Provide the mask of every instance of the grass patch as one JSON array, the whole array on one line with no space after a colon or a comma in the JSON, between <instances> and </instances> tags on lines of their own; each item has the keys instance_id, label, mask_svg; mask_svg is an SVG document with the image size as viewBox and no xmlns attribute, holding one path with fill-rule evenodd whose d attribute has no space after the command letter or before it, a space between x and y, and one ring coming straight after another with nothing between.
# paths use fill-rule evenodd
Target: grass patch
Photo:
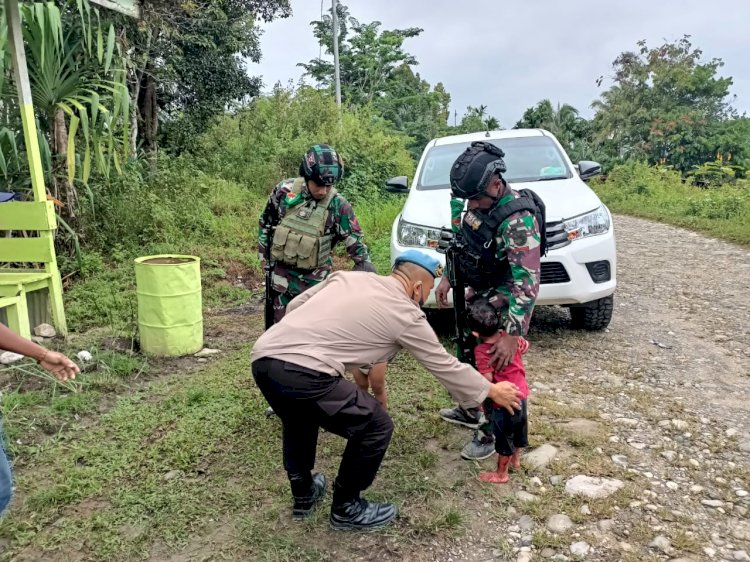
<instances>
[{"instance_id":1,"label":"grass patch","mask_svg":"<svg viewBox=\"0 0 750 562\"><path fill-rule=\"evenodd\" d=\"M593 181L591 185L611 211L640 217L691 229L746 246L750 246L750 191L747 180L741 180L735 185L728 184L710 188L701 188L683 182L677 172L663 170L632 162L613 168L605 183Z\"/></svg>"},{"instance_id":2,"label":"grass patch","mask_svg":"<svg viewBox=\"0 0 750 562\"><path fill-rule=\"evenodd\" d=\"M265 402L250 379L246 349L184 376L154 381L117 400L110 411L93 419L88 431L78 433L71 424L61 425L36 449L23 445L17 449L16 485L19 492L8 516L0 520L0 540L9 544L0 560L9 560L23 549L49 559L64 559L73 552L86 552L94 559L119 561L149 557L168 558L176 551L200 544L218 558L258 560L318 560L364 556L373 548L346 537L337 539L342 545L336 556L330 550L330 541L318 544L309 537L327 526L327 502L313 519L298 526L291 523L288 485L281 464L281 429L277 420L264 418ZM468 466L457 460L458 449L445 453L437 444L453 429L437 421L436 409L451 404L446 392L412 358L401 353L390 367L388 382L396 432L374 487L366 494L372 499L396 500L404 512L399 524L374 539L382 548L395 542L402 546L435 538L463 535L473 505L457 499L476 487ZM15 398L16 405L8 420L16 437L25 442L33 432L29 423L20 423L20 415L38 418L50 395L41 394ZM80 394L64 394L46 408L50 415L70 420L77 414L88 414L97 404L95 392L85 386ZM319 444L317 468L333 478L345 441L322 431ZM132 371L134 358L125 356L113 372ZM443 467L447 454L462 470Z\"/></svg>"}]
</instances>

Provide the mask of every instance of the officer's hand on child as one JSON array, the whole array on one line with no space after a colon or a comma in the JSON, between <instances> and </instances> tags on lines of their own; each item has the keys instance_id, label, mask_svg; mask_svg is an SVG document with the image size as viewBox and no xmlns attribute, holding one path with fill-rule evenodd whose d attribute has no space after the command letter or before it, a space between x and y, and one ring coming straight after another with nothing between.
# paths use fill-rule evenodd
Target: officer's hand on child
<instances>
[{"instance_id":1,"label":"officer's hand on child","mask_svg":"<svg viewBox=\"0 0 750 562\"><path fill-rule=\"evenodd\" d=\"M489 398L498 405L506 409L509 413L513 414L515 410L521 410L521 402L523 395L515 384L505 381L497 383L491 385L488 394Z\"/></svg>"},{"instance_id":2,"label":"officer's hand on child","mask_svg":"<svg viewBox=\"0 0 750 562\"><path fill-rule=\"evenodd\" d=\"M439 308L448 307L449 305L447 298L448 291L451 289L450 283L447 277L442 277L435 291L436 298Z\"/></svg>"},{"instance_id":3,"label":"officer's hand on child","mask_svg":"<svg viewBox=\"0 0 750 562\"><path fill-rule=\"evenodd\" d=\"M489 364L497 369L501 369L507 366L512 360L516 352L518 345L518 336L503 334L501 338L492 347L489 351L492 356Z\"/></svg>"}]
</instances>

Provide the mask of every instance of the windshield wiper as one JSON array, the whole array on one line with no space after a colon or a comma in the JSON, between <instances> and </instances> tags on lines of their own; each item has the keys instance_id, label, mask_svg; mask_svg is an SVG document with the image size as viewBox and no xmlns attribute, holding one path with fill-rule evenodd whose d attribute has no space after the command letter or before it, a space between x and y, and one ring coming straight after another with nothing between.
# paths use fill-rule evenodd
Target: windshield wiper
<instances>
[{"instance_id":1,"label":"windshield wiper","mask_svg":"<svg viewBox=\"0 0 750 562\"><path fill-rule=\"evenodd\" d=\"M567 175L563 175L561 176L557 176L541 177L533 181L547 181L563 179L569 179Z\"/></svg>"}]
</instances>

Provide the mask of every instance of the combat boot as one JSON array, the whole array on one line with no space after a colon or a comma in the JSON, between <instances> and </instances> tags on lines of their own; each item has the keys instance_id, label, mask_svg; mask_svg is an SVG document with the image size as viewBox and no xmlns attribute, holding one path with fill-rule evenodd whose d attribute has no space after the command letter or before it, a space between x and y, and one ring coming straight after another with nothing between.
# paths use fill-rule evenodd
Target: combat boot
<instances>
[{"instance_id":1,"label":"combat boot","mask_svg":"<svg viewBox=\"0 0 750 562\"><path fill-rule=\"evenodd\" d=\"M396 517L398 513L397 507L390 503L384 503L370 502L360 497L359 493L351 494L346 493L334 483L334 496L331 510L330 523L333 530L347 530L368 531L383 527L391 523Z\"/></svg>"},{"instance_id":2,"label":"combat boot","mask_svg":"<svg viewBox=\"0 0 750 562\"><path fill-rule=\"evenodd\" d=\"M313 477L301 475L290 475L290 479L294 501L292 514L294 520L301 520L309 517L325 494L327 483L325 476L319 472L311 476Z\"/></svg>"}]
</instances>

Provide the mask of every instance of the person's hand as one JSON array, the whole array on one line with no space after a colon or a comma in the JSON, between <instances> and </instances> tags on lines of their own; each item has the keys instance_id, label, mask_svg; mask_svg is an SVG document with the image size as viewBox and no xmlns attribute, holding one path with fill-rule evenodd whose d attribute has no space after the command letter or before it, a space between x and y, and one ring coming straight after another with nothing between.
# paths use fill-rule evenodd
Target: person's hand
<instances>
[{"instance_id":1,"label":"person's hand","mask_svg":"<svg viewBox=\"0 0 750 562\"><path fill-rule=\"evenodd\" d=\"M501 369L507 366L512 360L516 352L518 345L518 336L503 334L499 340L490 348L489 353L491 354L490 365L491 366L497 369Z\"/></svg>"},{"instance_id":2,"label":"person's hand","mask_svg":"<svg viewBox=\"0 0 750 562\"><path fill-rule=\"evenodd\" d=\"M448 307L448 301L447 296L448 292L451 288L450 283L447 277L442 277L435 291L436 298L439 308Z\"/></svg>"},{"instance_id":3,"label":"person's hand","mask_svg":"<svg viewBox=\"0 0 750 562\"><path fill-rule=\"evenodd\" d=\"M79 367L71 360L63 354L56 352L47 350L42 358L39 362L40 366L50 372L59 380L63 382L70 380L75 379L76 374L80 373Z\"/></svg>"},{"instance_id":4,"label":"person's hand","mask_svg":"<svg viewBox=\"0 0 750 562\"><path fill-rule=\"evenodd\" d=\"M516 385L507 381L496 383L491 385L487 395L493 402L507 410L511 415L514 414L514 410L521 410L521 404L522 394Z\"/></svg>"}]
</instances>

